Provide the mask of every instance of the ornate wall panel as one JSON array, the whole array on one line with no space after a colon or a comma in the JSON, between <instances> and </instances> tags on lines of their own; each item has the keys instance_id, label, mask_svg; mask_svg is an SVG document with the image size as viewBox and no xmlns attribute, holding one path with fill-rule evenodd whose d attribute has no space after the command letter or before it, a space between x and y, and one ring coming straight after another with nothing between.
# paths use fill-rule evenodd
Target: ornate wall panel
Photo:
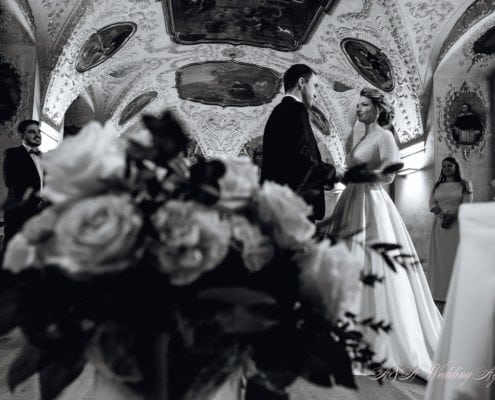
<instances>
[{"instance_id":1,"label":"ornate wall panel","mask_svg":"<svg viewBox=\"0 0 495 400\"><path fill-rule=\"evenodd\" d=\"M476 155L482 159L484 150L487 142L487 138L490 134L490 128L487 124L487 115L488 109L485 97L487 97L478 83L474 82L469 83L464 82L460 87L456 87L452 84L449 85L449 89L444 97L437 97L438 123L438 141L445 144L448 148L450 153L462 155L465 161L469 161L471 155ZM480 127L472 127L480 131L479 137L473 138L472 143L468 143L458 137L455 137L454 129L463 104L469 104L479 120Z\"/></svg>"}]
</instances>

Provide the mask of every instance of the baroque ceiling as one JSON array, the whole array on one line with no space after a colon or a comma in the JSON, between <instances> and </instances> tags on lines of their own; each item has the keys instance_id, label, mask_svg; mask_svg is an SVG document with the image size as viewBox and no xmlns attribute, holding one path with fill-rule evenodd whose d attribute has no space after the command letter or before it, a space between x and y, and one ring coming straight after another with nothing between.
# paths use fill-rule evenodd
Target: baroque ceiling
<instances>
[{"instance_id":1,"label":"baroque ceiling","mask_svg":"<svg viewBox=\"0 0 495 400\"><path fill-rule=\"evenodd\" d=\"M18 114L27 117L35 106L39 111L40 119L57 131L79 126L92 119L114 124L122 135L142 128L139 115L143 113L160 114L164 109L173 108L184 123L204 154L239 153L248 141L260 136L269 113L281 96L280 77L292 63L307 63L318 72L321 83L317 107L328 118L329 132L322 140L331 141L342 138L351 129L353 112L359 91L363 86L375 86L385 90L394 105L396 125L402 146L421 140L431 101L432 79L437 68L456 46L472 46L463 54L470 60L456 67L465 72L475 64L490 71L493 54L473 52L473 43L493 50L493 35L485 35L494 25L495 0L334 0L42 0L1 0L0 54L2 63L11 65L21 86ZM242 80L247 73L258 78L254 84ZM15 118L3 124L4 128L15 122ZM225 93L211 93L226 88Z\"/></svg>"}]
</instances>

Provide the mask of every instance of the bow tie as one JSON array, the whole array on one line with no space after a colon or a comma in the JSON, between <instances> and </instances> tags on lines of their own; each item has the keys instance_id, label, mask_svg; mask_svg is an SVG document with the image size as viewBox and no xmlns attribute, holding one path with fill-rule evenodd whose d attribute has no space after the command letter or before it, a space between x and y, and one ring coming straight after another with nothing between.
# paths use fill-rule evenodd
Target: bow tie
<instances>
[{"instance_id":1,"label":"bow tie","mask_svg":"<svg viewBox=\"0 0 495 400\"><path fill-rule=\"evenodd\" d=\"M29 154L33 154L37 156L40 156L41 155L41 151L37 149L31 149L30 151L29 149Z\"/></svg>"}]
</instances>

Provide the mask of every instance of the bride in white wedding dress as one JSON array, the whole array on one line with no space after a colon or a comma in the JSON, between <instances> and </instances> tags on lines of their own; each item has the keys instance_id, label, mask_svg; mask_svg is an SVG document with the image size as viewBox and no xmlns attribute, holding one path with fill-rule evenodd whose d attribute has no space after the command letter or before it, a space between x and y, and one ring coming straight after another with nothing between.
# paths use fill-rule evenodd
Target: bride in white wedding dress
<instances>
[{"instance_id":1,"label":"bride in white wedding dress","mask_svg":"<svg viewBox=\"0 0 495 400\"><path fill-rule=\"evenodd\" d=\"M367 247L374 243L395 243L402 246L401 252L411 255L418 259L415 248L402 219L398 211L382 185L392 183L395 174L381 176L381 182L375 183L348 184L335 207L334 215L335 219L330 227L330 232L344 234L360 231L347 242L351 252L361 260L364 274L372 273L384 278L382 282L375 283L375 287L363 286L361 292L349 311L355 313L358 322L371 317L375 320L383 320L392 324L392 331L388 334L375 332L367 327L362 329L363 334L376 353L375 360L379 361L386 358L385 366L406 373L410 372L426 379L431 371L433 354L436 349L441 327L442 318L433 300L421 264L407 269L397 266L397 272L392 271L386 264L381 255ZM357 111L358 121L348 141L347 165L351 167L365 162L370 170L380 170L388 165L399 162L399 153L393 135L379 126L377 120L379 113L388 109L379 90L366 88L361 91Z\"/></svg>"}]
</instances>

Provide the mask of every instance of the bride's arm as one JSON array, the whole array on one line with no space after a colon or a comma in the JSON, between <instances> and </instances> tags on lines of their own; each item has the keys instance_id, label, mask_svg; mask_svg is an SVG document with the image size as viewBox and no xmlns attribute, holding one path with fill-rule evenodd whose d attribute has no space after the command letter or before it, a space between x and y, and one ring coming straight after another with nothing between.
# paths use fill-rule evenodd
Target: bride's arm
<instances>
[{"instance_id":1,"label":"bride's arm","mask_svg":"<svg viewBox=\"0 0 495 400\"><path fill-rule=\"evenodd\" d=\"M379 144L379 148L380 160L382 161L381 166L382 170L388 166L395 164L400 162L400 155L399 150L395 141L394 137L391 132L383 130L382 138L380 140ZM379 174L379 183L389 184L393 182L395 178L395 172L390 174Z\"/></svg>"}]
</instances>

